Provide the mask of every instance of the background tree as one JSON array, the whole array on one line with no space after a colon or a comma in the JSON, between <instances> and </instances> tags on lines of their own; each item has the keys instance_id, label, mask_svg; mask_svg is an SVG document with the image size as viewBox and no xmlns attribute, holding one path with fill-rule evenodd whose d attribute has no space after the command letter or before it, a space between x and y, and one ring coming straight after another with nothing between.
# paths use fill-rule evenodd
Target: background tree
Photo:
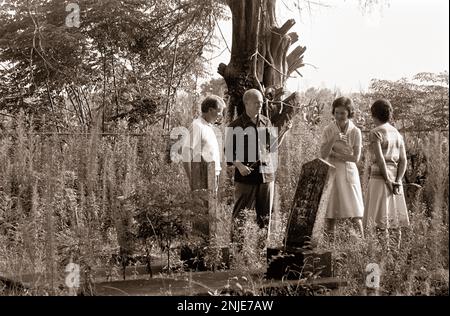
<instances>
[{"instance_id":1,"label":"background tree","mask_svg":"<svg viewBox=\"0 0 450 316\"><path fill-rule=\"evenodd\" d=\"M448 129L449 103L448 97L449 89L449 76L447 72L437 74L431 73L420 73L416 75L411 79L404 78L396 81L382 80L372 80L367 97L373 100L380 98L385 98L391 101L394 110L394 114L396 122L403 131L425 129L429 130L440 129Z\"/></svg>"},{"instance_id":2,"label":"background tree","mask_svg":"<svg viewBox=\"0 0 450 316\"><path fill-rule=\"evenodd\" d=\"M303 54L307 48L301 46L297 47L288 55L289 48L298 41L298 35L294 32L288 33L295 23L293 19L286 21L281 27L277 24L275 11L277 0L251 0L247 1L227 0L226 3L230 8L232 16L233 35L230 61L228 65L220 64L217 72L225 79L230 97L229 106L229 119L233 118L235 113L239 115L244 111L242 97L245 90L252 88L258 89L271 101L264 109L265 114L269 116L276 127L283 127L291 118L295 108L299 105L298 95L294 93L285 98L285 84L287 79L303 65Z\"/></svg>"},{"instance_id":3,"label":"background tree","mask_svg":"<svg viewBox=\"0 0 450 316\"><path fill-rule=\"evenodd\" d=\"M226 65L222 63L218 68L218 72L226 81L230 98L228 116L229 120L233 119L235 115L243 112L242 96L246 89L255 88L261 91L268 101L264 109L264 114L269 116L274 126L281 127L288 126L288 122L292 122L292 118L300 109L305 113L317 111L314 101L303 103L298 93L290 93L285 90L286 81L295 73L301 76L299 69L305 65L303 59L306 47L299 45L290 50L299 38L296 32L289 32L295 23L294 19L286 20L280 27L276 17L277 0L227 0L223 1L231 9L232 20L232 42L230 62ZM377 8L381 8L389 2L382 0L359 0L358 5L363 14ZM301 12L305 7L311 13L311 6L330 6L327 1L310 1L306 0L288 2ZM287 3L283 1L284 6L288 7Z\"/></svg>"},{"instance_id":4,"label":"background tree","mask_svg":"<svg viewBox=\"0 0 450 316\"><path fill-rule=\"evenodd\" d=\"M324 88L320 89L314 88L308 88L303 94L304 100L309 100L309 111L305 111L303 114L303 120L309 125L317 125L320 123L323 116L326 111L330 112L331 105L337 94L336 92L332 92L330 89Z\"/></svg>"},{"instance_id":5,"label":"background tree","mask_svg":"<svg viewBox=\"0 0 450 316\"><path fill-rule=\"evenodd\" d=\"M201 85L201 94L202 96L206 96L210 94L214 94L223 97L225 97L228 93L226 84L223 78L214 78L202 84Z\"/></svg>"},{"instance_id":6,"label":"background tree","mask_svg":"<svg viewBox=\"0 0 450 316\"><path fill-rule=\"evenodd\" d=\"M56 0L20 0L4 2L0 17L0 58L2 85L0 89L0 110L15 114L20 108L35 116L42 125L63 129L74 125L89 128L92 124L95 110L100 113L104 128L107 121L117 118L128 118L131 123L149 119L150 123L165 118L177 89L190 85L194 74L202 75L205 70L202 57L203 50L207 49L213 35L214 23L213 16L221 17L223 8L216 5L213 0L189 1L124 0L93 1L81 0L77 2L80 9L80 27L67 27L66 22L66 3Z\"/></svg>"}]
</instances>

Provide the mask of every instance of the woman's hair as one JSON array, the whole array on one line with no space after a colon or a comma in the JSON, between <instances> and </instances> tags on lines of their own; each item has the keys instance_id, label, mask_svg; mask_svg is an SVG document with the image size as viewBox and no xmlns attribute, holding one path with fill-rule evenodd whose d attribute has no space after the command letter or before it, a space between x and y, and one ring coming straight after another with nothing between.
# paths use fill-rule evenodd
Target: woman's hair
<instances>
[{"instance_id":1,"label":"woman's hair","mask_svg":"<svg viewBox=\"0 0 450 316\"><path fill-rule=\"evenodd\" d=\"M393 109L391 104L388 100L384 99L379 99L373 103L371 107L371 111L372 117L377 118L380 122L384 123L388 122L392 119Z\"/></svg>"},{"instance_id":2,"label":"woman's hair","mask_svg":"<svg viewBox=\"0 0 450 316\"><path fill-rule=\"evenodd\" d=\"M336 99L335 99L332 104L332 112L333 116L335 113L335 109L339 107L345 107L348 113L348 118L353 118L354 114L354 106L353 102L350 98L346 97L340 97Z\"/></svg>"},{"instance_id":3,"label":"woman's hair","mask_svg":"<svg viewBox=\"0 0 450 316\"><path fill-rule=\"evenodd\" d=\"M218 109L220 105L221 106L225 107L225 103L224 103L223 99L216 95L209 95L202 101L201 105L201 109L202 113L207 113L209 110L211 108Z\"/></svg>"}]
</instances>

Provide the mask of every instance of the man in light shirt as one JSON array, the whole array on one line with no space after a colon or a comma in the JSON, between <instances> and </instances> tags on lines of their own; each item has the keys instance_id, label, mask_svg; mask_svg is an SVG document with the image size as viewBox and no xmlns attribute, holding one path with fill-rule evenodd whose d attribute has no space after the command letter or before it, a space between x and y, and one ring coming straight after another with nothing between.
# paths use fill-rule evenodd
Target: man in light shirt
<instances>
[{"instance_id":1,"label":"man in light shirt","mask_svg":"<svg viewBox=\"0 0 450 316\"><path fill-rule=\"evenodd\" d=\"M226 105L222 98L215 95L210 95L203 100L201 106L201 114L198 118L194 119L189 132L190 137L187 137L183 147L183 155L184 159L183 164L187 174L190 185L192 182L192 173L191 162L214 162L216 179L215 184L215 191L217 191L218 177L221 171L221 157L219 143L214 130L214 123L221 119Z\"/></svg>"}]
</instances>

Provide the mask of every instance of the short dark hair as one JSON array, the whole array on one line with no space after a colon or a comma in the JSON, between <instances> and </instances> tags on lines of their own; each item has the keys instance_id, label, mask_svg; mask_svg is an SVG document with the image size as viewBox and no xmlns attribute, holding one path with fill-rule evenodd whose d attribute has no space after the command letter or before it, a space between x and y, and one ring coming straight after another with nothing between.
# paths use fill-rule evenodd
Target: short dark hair
<instances>
[{"instance_id":1,"label":"short dark hair","mask_svg":"<svg viewBox=\"0 0 450 316\"><path fill-rule=\"evenodd\" d=\"M377 118L380 122L384 123L388 122L392 119L393 109L391 104L388 100L384 99L379 99L373 103L371 107L371 111L372 117Z\"/></svg>"},{"instance_id":2,"label":"short dark hair","mask_svg":"<svg viewBox=\"0 0 450 316\"><path fill-rule=\"evenodd\" d=\"M350 98L346 97L340 97L336 99L335 99L332 104L332 112L333 116L335 113L335 109L339 107L345 107L348 113L348 118L353 118L355 111L353 102Z\"/></svg>"},{"instance_id":3,"label":"short dark hair","mask_svg":"<svg viewBox=\"0 0 450 316\"><path fill-rule=\"evenodd\" d=\"M206 113L208 112L210 108L218 109L219 105L221 105L225 106L223 99L218 96L214 95L209 95L211 96L207 96L202 102L201 105L201 109L202 113Z\"/></svg>"}]
</instances>

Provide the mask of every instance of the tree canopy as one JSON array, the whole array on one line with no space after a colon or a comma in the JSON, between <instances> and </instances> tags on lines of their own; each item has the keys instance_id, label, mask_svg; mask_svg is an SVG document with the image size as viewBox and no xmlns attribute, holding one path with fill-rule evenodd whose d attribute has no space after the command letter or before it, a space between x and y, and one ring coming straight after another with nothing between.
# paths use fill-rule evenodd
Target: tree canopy
<instances>
[{"instance_id":1,"label":"tree canopy","mask_svg":"<svg viewBox=\"0 0 450 316\"><path fill-rule=\"evenodd\" d=\"M449 88L449 76L447 72L437 74L433 73L420 73L416 75L411 79L405 78L395 81L375 79L371 82L368 95L371 99L386 98L391 102L394 110L394 117L396 121L403 130L424 129L448 129L449 119L449 102L448 98Z\"/></svg>"},{"instance_id":2,"label":"tree canopy","mask_svg":"<svg viewBox=\"0 0 450 316\"><path fill-rule=\"evenodd\" d=\"M159 1L155 0L120 0L78 1L80 27L69 27L65 20L71 12L66 10L67 4L58 0L11 0L4 3L0 16L0 79L0 109L12 114L21 109L35 116L38 121L45 118L46 122L41 121L41 126L50 124L63 129L72 125L88 127L93 123L95 110L101 113L104 121L127 117L131 122L148 119L152 122L163 117L177 88L190 85L195 75L202 75L205 71L202 54L205 49L209 49L216 19L223 17L223 6L218 6L214 0Z\"/></svg>"}]
</instances>

